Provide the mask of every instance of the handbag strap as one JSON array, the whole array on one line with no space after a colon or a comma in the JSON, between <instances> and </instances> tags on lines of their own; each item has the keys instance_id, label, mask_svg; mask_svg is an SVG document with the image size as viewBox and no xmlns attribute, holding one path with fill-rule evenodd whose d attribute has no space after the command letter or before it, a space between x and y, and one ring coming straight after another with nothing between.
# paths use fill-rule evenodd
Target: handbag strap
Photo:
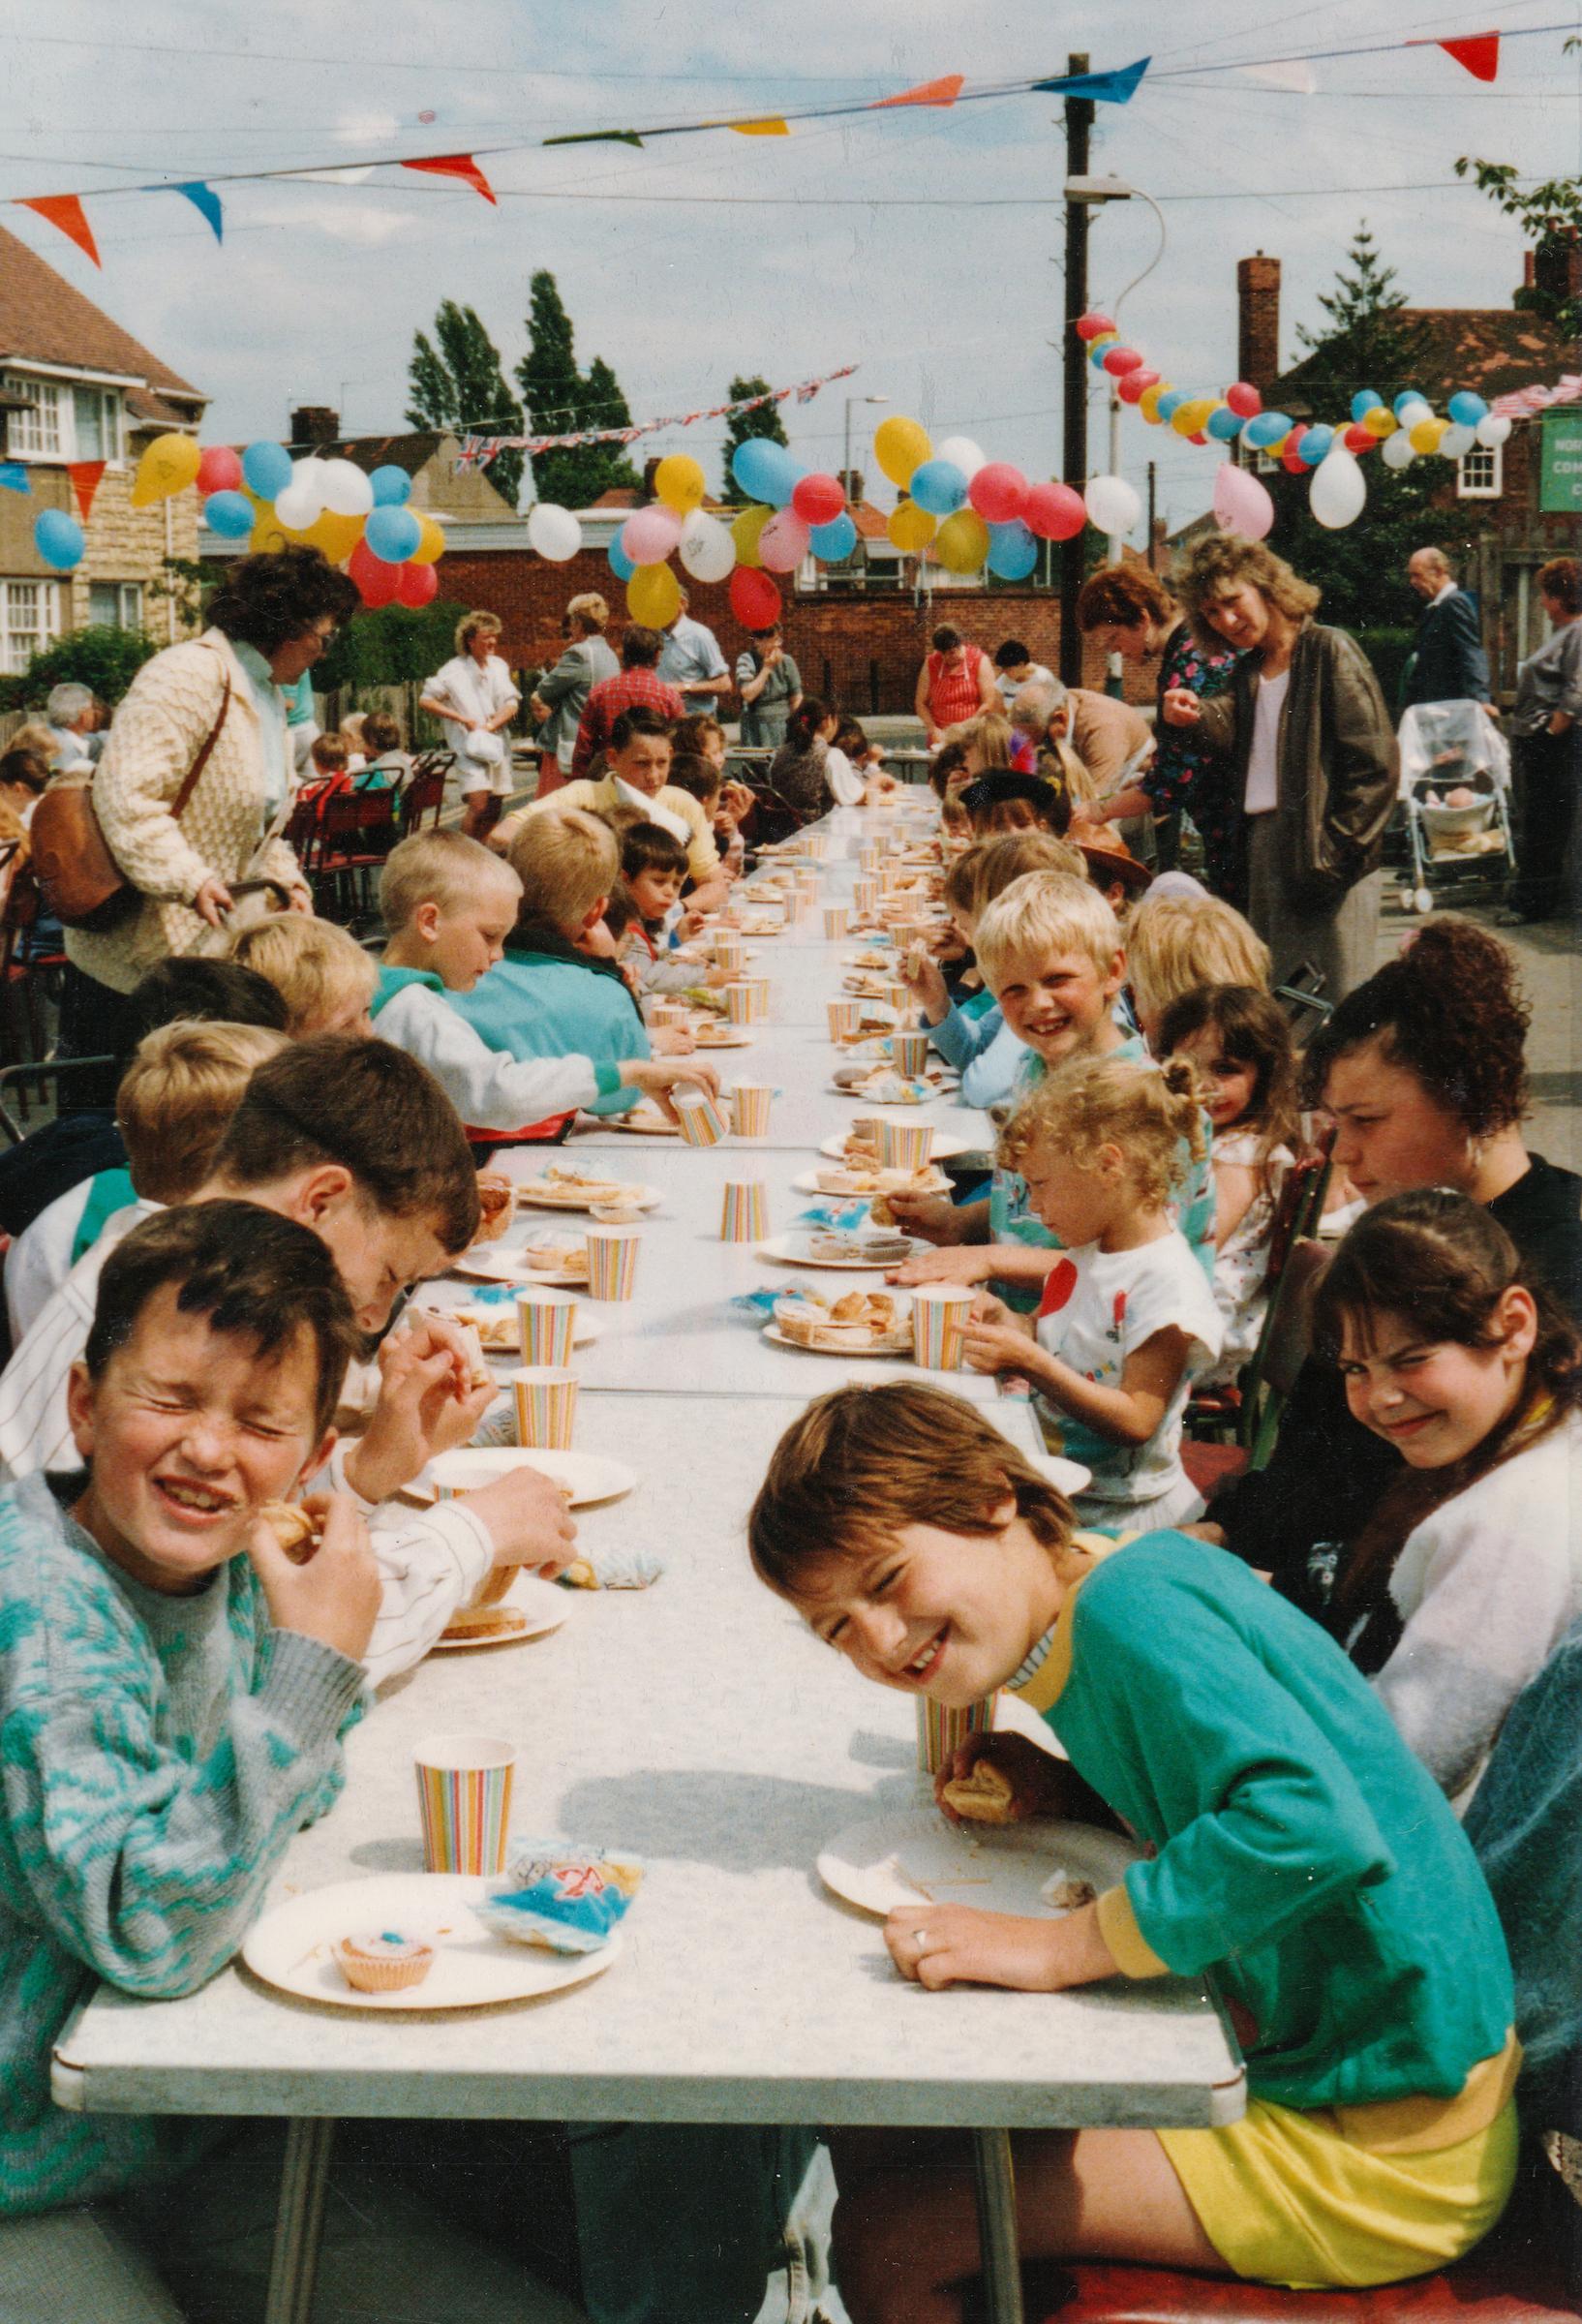
<instances>
[{"instance_id":1,"label":"handbag strap","mask_svg":"<svg viewBox=\"0 0 1582 2324\"><path fill-rule=\"evenodd\" d=\"M215 747L226 721L231 698L231 683L229 672L222 665L224 686L221 703L214 724L184 778L171 810L172 818L178 823Z\"/></svg>"}]
</instances>

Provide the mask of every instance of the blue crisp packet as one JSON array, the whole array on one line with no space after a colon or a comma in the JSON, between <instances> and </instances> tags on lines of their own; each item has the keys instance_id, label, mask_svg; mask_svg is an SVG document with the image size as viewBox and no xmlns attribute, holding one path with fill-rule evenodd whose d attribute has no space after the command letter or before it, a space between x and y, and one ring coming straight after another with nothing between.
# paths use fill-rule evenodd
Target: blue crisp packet
<instances>
[{"instance_id":1,"label":"blue crisp packet","mask_svg":"<svg viewBox=\"0 0 1582 2324\"><path fill-rule=\"evenodd\" d=\"M512 1841L512 1855L504 1872L488 1880L483 1898L473 1908L477 1917L498 1936L563 1953L580 1954L601 1949L624 1917L640 1884L644 1869L639 1858L596 1849L583 1849L555 1840Z\"/></svg>"},{"instance_id":2,"label":"blue crisp packet","mask_svg":"<svg viewBox=\"0 0 1582 2324\"><path fill-rule=\"evenodd\" d=\"M759 1327L773 1317L776 1301L786 1294L782 1285L760 1288L750 1292L734 1296L728 1303L731 1311Z\"/></svg>"},{"instance_id":3,"label":"blue crisp packet","mask_svg":"<svg viewBox=\"0 0 1582 2324\"><path fill-rule=\"evenodd\" d=\"M799 1227L848 1229L860 1227L867 1217L869 1206L866 1198L833 1198L811 1206L798 1214L794 1224Z\"/></svg>"}]
</instances>

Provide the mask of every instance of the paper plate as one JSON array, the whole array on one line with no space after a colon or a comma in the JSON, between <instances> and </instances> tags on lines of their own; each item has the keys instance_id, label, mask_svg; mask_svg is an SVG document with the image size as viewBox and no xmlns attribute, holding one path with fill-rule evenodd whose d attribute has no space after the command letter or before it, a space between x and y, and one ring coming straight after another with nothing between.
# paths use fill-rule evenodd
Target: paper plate
<instances>
[{"instance_id":1,"label":"paper plate","mask_svg":"<svg viewBox=\"0 0 1582 2324\"><path fill-rule=\"evenodd\" d=\"M827 1200L872 1200L877 1191L842 1193L820 1185L817 1171L808 1171L797 1175L792 1182L795 1191L823 1197ZM931 1172L930 1180L923 1186L906 1191L929 1195L948 1195L951 1190L949 1180L942 1172Z\"/></svg>"},{"instance_id":2,"label":"paper plate","mask_svg":"<svg viewBox=\"0 0 1582 2324\"><path fill-rule=\"evenodd\" d=\"M693 1027L696 1050L700 1052L745 1049L753 1046L757 1037L756 1031L748 1026L717 1023L710 1027L706 1038L703 1028Z\"/></svg>"},{"instance_id":3,"label":"paper plate","mask_svg":"<svg viewBox=\"0 0 1582 2324\"><path fill-rule=\"evenodd\" d=\"M496 1604L499 1609L522 1616L522 1626L504 1633L462 1634L452 1636L441 1634L428 1651L449 1653L491 1650L545 1636L559 1628L566 1619L571 1608L572 1593L538 1575L523 1572Z\"/></svg>"},{"instance_id":4,"label":"paper plate","mask_svg":"<svg viewBox=\"0 0 1582 2324\"><path fill-rule=\"evenodd\" d=\"M472 1303L462 1286L427 1285L421 1306L425 1312L449 1315L469 1309ZM579 1347L593 1344L602 1335L602 1321L592 1302L581 1299L577 1304L573 1325L573 1345ZM524 1361L515 1336L508 1347L484 1345L484 1356L490 1363L519 1365ZM508 1315L514 1328L514 1309L506 1307L495 1310ZM448 1291L449 1304L441 1304L441 1299ZM472 1306L472 1313L481 1311Z\"/></svg>"},{"instance_id":5,"label":"paper plate","mask_svg":"<svg viewBox=\"0 0 1582 2324\"><path fill-rule=\"evenodd\" d=\"M935 1129L931 1147L931 1160L937 1162L967 1152L981 1150L971 1140L957 1133ZM818 1150L829 1158L838 1161L845 1158L845 1135L835 1135L821 1143ZM841 1092L848 1097L850 1092Z\"/></svg>"},{"instance_id":6,"label":"paper plate","mask_svg":"<svg viewBox=\"0 0 1582 2324\"><path fill-rule=\"evenodd\" d=\"M865 1110L869 1108L915 1112L931 1105L954 1098L960 1084L953 1079L938 1086L929 1086L926 1095L878 1096L848 1085L837 1077L833 1077L829 1087L836 1094L848 1100L857 1099ZM852 1067L853 1073L863 1073L879 1069L872 1067Z\"/></svg>"},{"instance_id":7,"label":"paper plate","mask_svg":"<svg viewBox=\"0 0 1582 2324\"><path fill-rule=\"evenodd\" d=\"M519 1204L535 1208L580 1211L588 1211L595 1202L624 1201L644 1211L655 1208L663 1199L662 1189L650 1184L611 1180L607 1182L608 1191L596 1192L591 1183L577 1189L558 1188L555 1181L542 1178L532 1178L516 1182L516 1196Z\"/></svg>"},{"instance_id":8,"label":"paper plate","mask_svg":"<svg viewBox=\"0 0 1582 2324\"><path fill-rule=\"evenodd\" d=\"M585 1286L588 1280L586 1258L578 1266L557 1269L531 1266L522 1247L489 1243L476 1245L451 1264L453 1272L464 1277L521 1285L535 1284L556 1288Z\"/></svg>"},{"instance_id":9,"label":"paper plate","mask_svg":"<svg viewBox=\"0 0 1582 2324\"><path fill-rule=\"evenodd\" d=\"M448 1456L453 1485L464 1491L481 1485L517 1467L531 1467L566 1488L572 1509L619 1498L635 1488L637 1473L618 1458L576 1451L477 1446L463 1448ZM439 1496L427 1467L402 1490L403 1497L423 1506L431 1506Z\"/></svg>"},{"instance_id":10,"label":"paper plate","mask_svg":"<svg viewBox=\"0 0 1582 2324\"><path fill-rule=\"evenodd\" d=\"M621 1953L623 1934L618 1930L599 1951L579 1955L558 1954L495 1936L471 1910L483 1895L484 1881L475 1876L386 1874L344 1881L289 1899L264 1914L246 1938L241 1957L256 1976L293 1996L345 2008L411 2012L474 2007L544 1996L587 1981L602 1973ZM360 1993L348 1985L330 1948L347 1936L395 1929L435 1946L435 1962L422 1983L391 1993Z\"/></svg>"},{"instance_id":11,"label":"paper plate","mask_svg":"<svg viewBox=\"0 0 1582 2324\"><path fill-rule=\"evenodd\" d=\"M794 1231L769 1239L757 1246L757 1256L779 1264L845 1271L882 1271L900 1263L897 1259L888 1258L873 1260L863 1258L815 1258L810 1255L810 1231ZM911 1251L920 1247L907 1238Z\"/></svg>"},{"instance_id":12,"label":"paper plate","mask_svg":"<svg viewBox=\"0 0 1582 2324\"><path fill-rule=\"evenodd\" d=\"M837 1361L864 1361L871 1358L911 1359L913 1344L909 1329L904 1341L876 1343L865 1348L853 1346L837 1348L810 1346L787 1336L776 1322L772 1322L763 1328L761 1336L775 1345L787 1348L797 1353Z\"/></svg>"},{"instance_id":13,"label":"paper plate","mask_svg":"<svg viewBox=\"0 0 1582 2324\"><path fill-rule=\"evenodd\" d=\"M858 1820L843 1828L818 1854L815 1866L826 1886L842 1899L881 1917L897 1907L934 1902L963 1904L995 1912L1041 1917L1060 1916L1040 1892L1056 1873L1087 1881L1101 1893L1115 1883L1139 1851L1122 1837L1073 1821L1042 1820L1006 1826L952 1825L936 1808L929 1806Z\"/></svg>"},{"instance_id":14,"label":"paper plate","mask_svg":"<svg viewBox=\"0 0 1582 2324\"><path fill-rule=\"evenodd\" d=\"M617 1131L625 1134L680 1138L679 1125L669 1120L655 1105L644 1100L624 1114L592 1117L597 1130Z\"/></svg>"}]
</instances>

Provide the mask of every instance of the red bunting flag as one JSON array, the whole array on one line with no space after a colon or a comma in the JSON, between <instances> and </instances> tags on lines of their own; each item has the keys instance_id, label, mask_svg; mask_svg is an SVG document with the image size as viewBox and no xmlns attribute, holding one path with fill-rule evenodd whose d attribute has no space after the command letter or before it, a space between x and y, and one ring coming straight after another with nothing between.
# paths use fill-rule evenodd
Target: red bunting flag
<instances>
[{"instance_id":1,"label":"red bunting flag","mask_svg":"<svg viewBox=\"0 0 1582 2324\"><path fill-rule=\"evenodd\" d=\"M950 107L954 104L964 84L964 76L952 74L916 86L902 93L874 102L868 110L907 106Z\"/></svg>"},{"instance_id":2,"label":"red bunting flag","mask_svg":"<svg viewBox=\"0 0 1582 2324\"><path fill-rule=\"evenodd\" d=\"M1475 77L1483 82L1494 82L1498 76L1501 34L1497 32L1428 40L1407 40L1403 46L1437 46L1449 55Z\"/></svg>"},{"instance_id":3,"label":"red bunting flag","mask_svg":"<svg viewBox=\"0 0 1582 2324\"><path fill-rule=\"evenodd\" d=\"M68 463L67 471L84 524L88 520L96 494L106 466L105 459Z\"/></svg>"},{"instance_id":4,"label":"red bunting flag","mask_svg":"<svg viewBox=\"0 0 1582 2324\"><path fill-rule=\"evenodd\" d=\"M74 193L52 197L17 198L16 205L30 208L63 232L100 268L102 263L95 239L78 196Z\"/></svg>"},{"instance_id":5,"label":"red bunting flag","mask_svg":"<svg viewBox=\"0 0 1582 2324\"><path fill-rule=\"evenodd\" d=\"M470 185L492 204L497 204L497 199L486 177L471 155L460 154L445 156L405 160L401 166L415 171L454 177Z\"/></svg>"}]
</instances>

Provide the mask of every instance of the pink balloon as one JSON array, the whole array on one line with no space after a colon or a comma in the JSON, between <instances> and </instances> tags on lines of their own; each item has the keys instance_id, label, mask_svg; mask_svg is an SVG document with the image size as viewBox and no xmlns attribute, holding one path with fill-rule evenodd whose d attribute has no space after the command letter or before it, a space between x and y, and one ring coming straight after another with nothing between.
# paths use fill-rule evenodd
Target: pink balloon
<instances>
[{"instance_id":1,"label":"pink balloon","mask_svg":"<svg viewBox=\"0 0 1582 2324\"><path fill-rule=\"evenodd\" d=\"M1029 486L1023 474L1010 463L988 463L976 472L968 483L968 501L975 511L990 524L1010 523L1022 515L1027 505Z\"/></svg>"},{"instance_id":2,"label":"pink balloon","mask_svg":"<svg viewBox=\"0 0 1582 2324\"><path fill-rule=\"evenodd\" d=\"M1076 321L1075 327L1078 336L1084 341L1090 341L1114 331L1115 326L1113 320L1098 311L1090 311Z\"/></svg>"},{"instance_id":3,"label":"pink balloon","mask_svg":"<svg viewBox=\"0 0 1582 2324\"><path fill-rule=\"evenodd\" d=\"M1248 418L1258 415L1263 408L1261 392L1248 382L1237 382L1225 390L1225 400L1230 410L1239 417Z\"/></svg>"},{"instance_id":4,"label":"pink balloon","mask_svg":"<svg viewBox=\"0 0 1582 2324\"><path fill-rule=\"evenodd\" d=\"M1083 497L1064 482L1034 483L1029 488L1022 517L1031 532L1042 538L1063 540L1077 536L1088 520Z\"/></svg>"},{"instance_id":5,"label":"pink balloon","mask_svg":"<svg viewBox=\"0 0 1582 2324\"><path fill-rule=\"evenodd\" d=\"M659 504L636 509L625 521L620 536L623 551L636 566L662 564L678 546L683 521L676 511Z\"/></svg>"},{"instance_id":6,"label":"pink balloon","mask_svg":"<svg viewBox=\"0 0 1582 2324\"><path fill-rule=\"evenodd\" d=\"M791 505L798 517L809 528L835 521L844 510L846 505L845 490L835 475L819 472L812 472L799 478L793 490Z\"/></svg>"},{"instance_id":7,"label":"pink balloon","mask_svg":"<svg viewBox=\"0 0 1582 2324\"><path fill-rule=\"evenodd\" d=\"M770 572L789 572L795 569L809 548L809 528L791 508L783 508L766 523L758 538L758 552L761 566Z\"/></svg>"},{"instance_id":8,"label":"pink balloon","mask_svg":"<svg viewBox=\"0 0 1582 2324\"><path fill-rule=\"evenodd\" d=\"M401 605L417 610L432 601L437 595L439 584L437 565L409 563L396 568L396 596Z\"/></svg>"},{"instance_id":9,"label":"pink balloon","mask_svg":"<svg viewBox=\"0 0 1582 2324\"><path fill-rule=\"evenodd\" d=\"M1258 476L1228 459L1216 469L1213 495L1213 511L1220 530L1251 539L1263 539L1272 527L1275 511L1271 497Z\"/></svg>"},{"instance_id":10,"label":"pink balloon","mask_svg":"<svg viewBox=\"0 0 1582 2324\"><path fill-rule=\"evenodd\" d=\"M1139 404L1149 387L1159 383L1163 375L1144 366L1141 366L1120 377L1117 390L1120 401L1133 405Z\"/></svg>"},{"instance_id":11,"label":"pink balloon","mask_svg":"<svg viewBox=\"0 0 1582 2324\"><path fill-rule=\"evenodd\" d=\"M205 499L216 491L241 489L244 480L241 458L229 444L205 447L201 452L196 481L198 494Z\"/></svg>"},{"instance_id":12,"label":"pink balloon","mask_svg":"<svg viewBox=\"0 0 1582 2324\"><path fill-rule=\"evenodd\" d=\"M1117 346L1108 350L1103 358L1103 369L1109 374L1118 377L1135 371L1143 366L1143 358L1139 351L1128 347Z\"/></svg>"}]
</instances>

